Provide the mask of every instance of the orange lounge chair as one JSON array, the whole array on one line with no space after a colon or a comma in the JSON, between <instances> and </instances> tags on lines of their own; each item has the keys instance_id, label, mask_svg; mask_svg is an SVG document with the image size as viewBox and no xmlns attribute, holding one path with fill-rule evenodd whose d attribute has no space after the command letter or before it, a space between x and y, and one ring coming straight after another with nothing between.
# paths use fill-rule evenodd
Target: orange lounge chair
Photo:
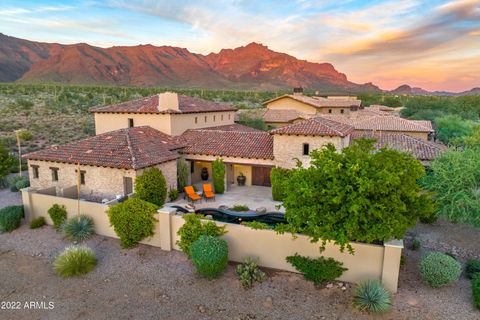
<instances>
[{"instance_id":1,"label":"orange lounge chair","mask_svg":"<svg viewBox=\"0 0 480 320\"><path fill-rule=\"evenodd\" d=\"M215 201L215 194L212 189L212 185L210 184L203 184L203 195L207 200L210 199L214 199Z\"/></svg>"},{"instance_id":2,"label":"orange lounge chair","mask_svg":"<svg viewBox=\"0 0 480 320\"><path fill-rule=\"evenodd\" d=\"M186 195L191 202L192 200L192 203L196 201L201 200L201 196L200 196L197 194L195 192L192 186L187 186L183 188L185 189L184 190Z\"/></svg>"}]
</instances>

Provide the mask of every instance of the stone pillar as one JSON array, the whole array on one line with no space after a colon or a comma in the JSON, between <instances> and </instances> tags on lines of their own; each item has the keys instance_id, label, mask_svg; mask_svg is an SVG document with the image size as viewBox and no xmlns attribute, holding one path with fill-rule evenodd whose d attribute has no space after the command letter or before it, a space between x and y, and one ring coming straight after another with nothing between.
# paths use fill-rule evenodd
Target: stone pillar
<instances>
[{"instance_id":1,"label":"stone pillar","mask_svg":"<svg viewBox=\"0 0 480 320\"><path fill-rule=\"evenodd\" d=\"M391 241L384 243L384 254L382 276L382 282L384 285L390 292L395 293L397 292L400 267L400 263L402 251L404 247L403 240L391 240Z\"/></svg>"},{"instance_id":2,"label":"stone pillar","mask_svg":"<svg viewBox=\"0 0 480 320\"><path fill-rule=\"evenodd\" d=\"M158 230L160 237L160 245L161 249L167 251L171 251L173 247L172 239L171 216L176 215L176 209L169 207L163 207L157 211L159 215L158 218Z\"/></svg>"}]
</instances>

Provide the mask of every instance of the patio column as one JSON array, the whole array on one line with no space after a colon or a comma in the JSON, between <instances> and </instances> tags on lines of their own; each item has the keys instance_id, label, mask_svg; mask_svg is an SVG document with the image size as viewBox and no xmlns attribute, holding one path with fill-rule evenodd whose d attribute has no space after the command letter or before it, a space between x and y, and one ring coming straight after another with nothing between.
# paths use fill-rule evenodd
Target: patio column
<instances>
[{"instance_id":1,"label":"patio column","mask_svg":"<svg viewBox=\"0 0 480 320\"><path fill-rule=\"evenodd\" d=\"M384 254L382 276L382 282L388 290L393 293L397 292L400 267L400 263L402 251L404 247L403 240L391 240L391 241L384 243Z\"/></svg>"},{"instance_id":2,"label":"patio column","mask_svg":"<svg viewBox=\"0 0 480 320\"><path fill-rule=\"evenodd\" d=\"M172 242L172 236L171 217L176 214L176 209L169 207L163 207L157 211L159 215L158 218L158 224L157 231L160 235L160 245L161 249L167 251L171 251L173 247Z\"/></svg>"}]
</instances>

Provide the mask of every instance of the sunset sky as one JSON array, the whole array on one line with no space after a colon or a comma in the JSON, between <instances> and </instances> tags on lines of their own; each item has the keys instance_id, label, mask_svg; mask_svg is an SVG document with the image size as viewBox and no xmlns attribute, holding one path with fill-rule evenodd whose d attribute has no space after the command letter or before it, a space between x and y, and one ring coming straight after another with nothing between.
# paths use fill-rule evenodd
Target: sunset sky
<instances>
[{"instance_id":1,"label":"sunset sky","mask_svg":"<svg viewBox=\"0 0 480 320\"><path fill-rule=\"evenodd\" d=\"M384 89L392 89L404 83L430 90L461 91L480 86L480 0L465 0L453 1L381 0L267 1L233 0L195 1L112 0L108 1L85 0L71 1L18 1L2 0L0 11L0 32L8 35L31 40L69 44L83 42L102 47L144 44L180 46L198 53L218 52L222 48L232 48L258 41L273 50L287 53L301 59L317 62L330 62L351 81L359 83L372 82Z\"/></svg>"}]
</instances>

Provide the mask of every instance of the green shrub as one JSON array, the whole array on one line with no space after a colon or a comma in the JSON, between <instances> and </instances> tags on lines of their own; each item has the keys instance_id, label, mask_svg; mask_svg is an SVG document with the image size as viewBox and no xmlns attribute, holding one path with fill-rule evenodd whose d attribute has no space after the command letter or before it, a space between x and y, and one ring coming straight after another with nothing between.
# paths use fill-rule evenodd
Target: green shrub
<instances>
[{"instance_id":1,"label":"green shrub","mask_svg":"<svg viewBox=\"0 0 480 320\"><path fill-rule=\"evenodd\" d=\"M438 219L437 212L436 210L432 210L432 211L427 212L422 216L419 219L420 222L426 224L431 224L435 223Z\"/></svg>"},{"instance_id":2,"label":"green shrub","mask_svg":"<svg viewBox=\"0 0 480 320\"><path fill-rule=\"evenodd\" d=\"M224 179L225 177L225 167L222 159L221 158L217 158L216 160L212 162L212 176L215 193L222 194L224 193L225 183Z\"/></svg>"},{"instance_id":3,"label":"green shrub","mask_svg":"<svg viewBox=\"0 0 480 320\"><path fill-rule=\"evenodd\" d=\"M239 205L234 205L233 207L229 208L229 210L239 212L243 211L247 211L250 210L248 206L244 205L243 205L237 204Z\"/></svg>"},{"instance_id":4,"label":"green shrub","mask_svg":"<svg viewBox=\"0 0 480 320\"><path fill-rule=\"evenodd\" d=\"M391 306L391 300L389 292L383 286L380 281L376 280L367 280L357 285L355 289L354 304L358 309L375 313L379 313L388 311Z\"/></svg>"},{"instance_id":5,"label":"green shrub","mask_svg":"<svg viewBox=\"0 0 480 320\"><path fill-rule=\"evenodd\" d=\"M480 260L471 258L466 261L465 268L465 272L467 277L471 279L475 273L480 273Z\"/></svg>"},{"instance_id":6,"label":"green shrub","mask_svg":"<svg viewBox=\"0 0 480 320\"><path fill-rule=\"evenodd\" d=\"M79 215L66 220L62 227L63 232L69 240L79 242L88 239L94 232L94 223L92 218L86 215Z\"/></svg>"},{"instance_id":7,"label":"green shrub","mask_svg":"<svg viewBox=\"0 0 480 320\"><path fill-rule=\"evenodd\" d=\"M182 215L185 222L179 229L177 233L180 237L180 239L177 243L183 252L187 254L190 258L191 254L191 247L194 242L199 239L202 235L218 237L226 233L225 226L220 227L216 225L214 221L202 222L200 218L201 216L194 213Z\"/></svg>"},{"instance_id":8,"label":"green shrub","mask_svg":"<svg viewBox=\"0 0 480 320\"><path fill-rule=\"evenodd\" d=\"M48 211L48 213L50 217L53 222L53 225L55 229L59 230L67 218L67 212L65 206L56 204L54 204Z\"/></svg>"},{"instance_id":9,"label":"green shrub","mask_svg":"<svg viewBox=\"0 0 480 320\"><path fill-rule=\"evenodd\" d=\"M480 272L476 272L472 277L471 283L472 289L473 303L475 308L480 309Z\"/></svg>"},{"instance_id":10,"label":"green shrub","mask_svg":"<svg viewBox=\"0 0 480 320\"><path fill-rule=\"evenodd\" d=\"M67 248L54 260L54 268L58 275L65 277L77 276L88 273L94 269L97 263L97 260L94 253L92 249L82 246L72 246Z\"/></svg>"},{"instance_id":11,"label":"green shrub","mask_svg":"<svg viewBox=\"0 0 480 320\"><path fill-rule=\"evenodd\" d=\"M343 263L337 261L332 258L327 259L323 257L315 258L304 257L297 254L293 256L288 256L286 259L295 269L303 274L305 279L314 282L315 285L321 285L328 281L332 281L340 277L347 269L343 267Z\"/></svg>"},{"instance_id":12,"label":"green shrub","mask_svg":"<svg viewBox=\"0 0 480 320\"><path fill-rule=\"evenodd\" d=\"M218 277L226 268L228 261L228 245L225 240L212 236L208 236L202 235L199 239L194 242L191 247L191 257L198 273L206 278L211 279Z\"/></svg>"},{"instance_id":13,"label":"green shrub","mask_svg":"<svg viewBox=\"0 0 480 320\"><path fill-rule=\"evenodd\" d=\"M15 186L18 191L22 189L26 188L30 186L30 182L28 178L24 177L23 178L23 179L18 180L15 184Z\"/></svg>"},{"instance_id":14,"label":"green shrub","mask_svg":"<svg viewBox=\"0 0 480 320\"><path fill-rule=\"evenodd\" d=\"M125 201L114 205L110 207L107 212L109 217L110 223L114 228L114 230L120 239L122 247L126 248L134 246L141 240L154 234L154 228L156 220L154 216L159 208L156 205L138 198L130 198Z\"/></svg>"},{"instance_id":15,"label":"green shrub","mask_svg":"<svg viewBox=\"0 0 480 320\"><path fill-rule=\"evenodd\" d=\"M39 216L31 221L30 225L30 229L34 229L43 227L46 223L45 218L43 216Z\"/></svg>"},{"instance_id":16,"label":"green shrub","mask_svg":"<svg viewBox=\"0 0 480 320\"><path fill-rule=\"evenodd\" d=\"M168 195L168 196L170 200L170 201L174 201L178 198L179 194L179 191L176 189L170 188Z\"/></svg>"},{"instance_id":17,"label":"green shrub","mask_svg":"<svg viewBox=\"0 0 480 320\"><path fill-rule=\"evenodd\" d=\"M18 228L21 224L21 220L24 214L23 206L8 206L0 209L0 231L5 232L10 232Z\"/></svg>"},{"instance_id":18,"label":"green shrub","mask_svg":"<svg viewBox=\"0 0 480 320\"><path fill-rule=\"evenodd\" d=\"M271 170L270 174L270 178L272 191L272 196L273 200L278 201L283 201L284 198L286 194L285 191L284 185L285 181L287 181L291 171L290 169L276 167Z\"/></svg>"},{"instance_id":19,"label":"green shrub","mask_svg":"<svg viewBox=\"0 0 480 320\"><path fill-rule=\"evenodd\" d=\"M256 221L243 221L241 224L249 227L253 229L260 230L273 229L273 227L265 223Z\"/></svg>"},{"instance_id":20,"label":"green shrub","mask_svg":"<svg viewBox=\"0 0 480 320\"><path fill-rule=\"evenodd\" d=\"M420 241L418 239L414 239L412 243L411 248L414 251L416 251L420 249L421 245Z\"/></svg>"},{"instance_id":21,"label":"green shrub","mask_svg":"<svg viewBox=\"0 0 480 320\"><path fill-rule=\"evenodd\" d=\"M263 282L265 278L265 273L260 270L258 266L258 260L254 260L248 257L243 264L237 265L236 269L236 273L239 277L242 284L245 288L251 288L255 282Z\"/></svg>"},{"instance_id":22,"label":"green shrub","mask_svg":"<svg viewBox=\"0 0 480 320\"><path fill-rule=\"evenodd\" d=\"M439 287L447 285L457 280L462 272L462 268L460 263L453 258L445 254L438 252L427 252L422 258L420 264L420 272L422 279L433 287Z\"/></svg>"},{"instance_id":23,"label":"green shrub","mask_svg":"<svg viewBox=\"0 0 480 320\"><path fill-rule=\"evenodd\" d=\"M179 159L177 162L177 187L179 191L179 192L183 192L184 187L187 185L189 176L189 171L190 169L188 165L183 159Z\"/></svg>"},{"instance_id":24,"label":"green shrub","mask_svg":"<svg viewBox=\"0 0 480 320\"><path fill-rule=\"evenodd\" d=\"M141 176L137 176L135 180L135 191L136 197L140 199L154 204L158 206L162 206L164 204L167 194L166 180L162 172L156 167L151 167L153 168L146 169Z\"/></svg>"}]
</instances>

